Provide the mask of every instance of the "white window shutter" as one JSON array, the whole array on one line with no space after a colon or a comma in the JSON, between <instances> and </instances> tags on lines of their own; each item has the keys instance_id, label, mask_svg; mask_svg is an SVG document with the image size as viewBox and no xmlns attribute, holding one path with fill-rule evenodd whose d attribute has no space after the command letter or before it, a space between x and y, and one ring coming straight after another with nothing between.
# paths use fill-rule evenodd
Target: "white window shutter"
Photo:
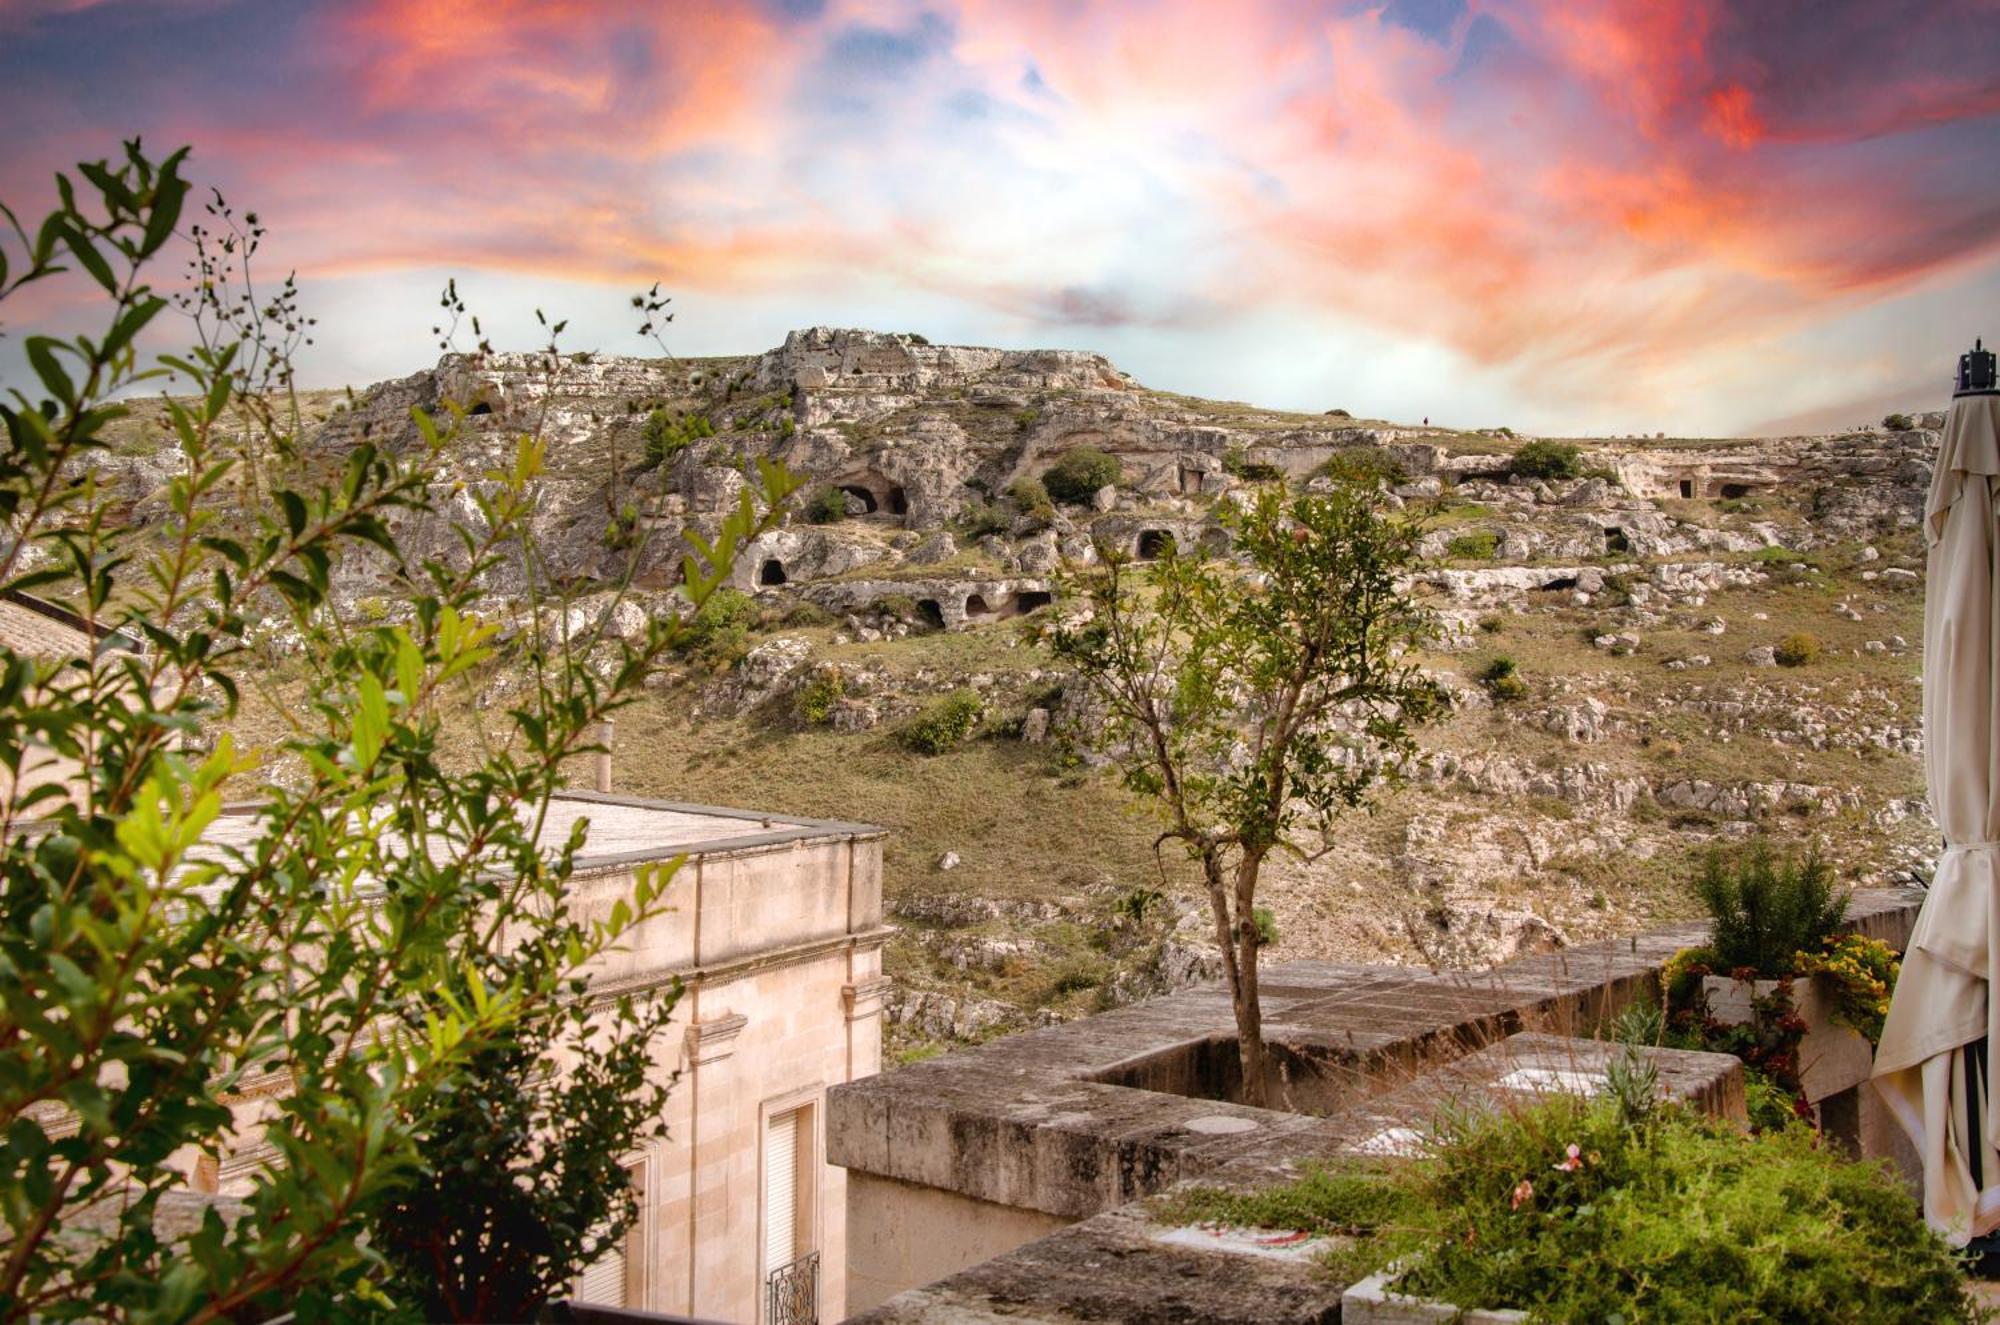
<instances>
[{"instance_id":1,"label":"white window shutter","mask_svg":"<svg viewBox=\"0 0 2000 1325\"><path fill-rule=\"evenodd\" d=\"M798 1110L769 1116L765 1138L763 1174L764 1270L765 1275L791 1262L796 1257L797 1211L796 1184L797 1176Z\"/></svg>"},{"instance_id":2,"label":"white window shutter","mask_svg":"<svg viewBox=\"0 0 2000 1325\"><path fill-rule=\"evenodd\" d=\"M572 1296L577 1302L607 1306L626 1306L626 1256L622 1240L596 1262L584 1271L576 1282Z\"/></svg>"}]
</instances>

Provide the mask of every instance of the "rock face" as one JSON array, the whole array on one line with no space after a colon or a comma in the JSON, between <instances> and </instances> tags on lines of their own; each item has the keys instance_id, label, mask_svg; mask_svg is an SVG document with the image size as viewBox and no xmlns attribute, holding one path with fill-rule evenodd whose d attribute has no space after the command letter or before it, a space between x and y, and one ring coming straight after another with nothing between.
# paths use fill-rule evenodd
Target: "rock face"
<instances>
[{"instance_id":1,"label":"rock face","mask_svg":"<svg viewBox=\"0 0 2000 1325\"><path fill-rule=\"evenodd\" d=\"M1192 399L1146 388L1097 353L932 346L913 336L813 327L758 355L696 360L521 355L455 356L335 406L307 437L307 450L334 459L365 441L398 452L422 445L412 409L449 423L433 514L397 516L393 532L408 558L460 558L459 530L480 531L479 495L530 430L548 444L532 522L549 575L576 593L557 619L529 622L520 567L505 562L487 577L485 613L551 643L638 638L657 620L681 613L682 533L710 536L740 498L756 460L779 460L807 481L793 514L747 549L730 578L747 634L729 656L659 678L659 701L740 730L799 726L806 686L827 737L894 759L889 731L953 688L975 689L991 717L979 741L1020 739L1013 776L1095 785L1109 760L1102 708L1033 649L1034 614L1054 611L1064 563L1230 551L1229 518L1269 482L1325 491L1332 468L1381 474L1383 504L1430 520L1420 548L1432 561L1408 587L1434 608L1441 631L1424 664L1452 697L1455 713L1428 730L1401 797L1311 865L1274 858L1268 889L1282 959L1404 959L1460 969L1565 946L1643 921L1688 851L1755 835L1828 840L1869 881L1919 870L1931 840L1920 777L1920 550L1914 536L1938 427L1742 440L1582 439L1584 473L1554 480L1512 475L1513 434L1399 426ZM1215 976L1213 928L1199 903L1139 936L1103 897L1084 908L971 898L984 864L977 832L940 833L884 884L922 940L891 1016L908 1036L970 1036L1078 1011L1021 971L1050 963L1114 1003ZM140 523L162 519L161 494L182 460L162 430L86 461ZM1119 476L1075 504L1052 506L1028 483L1079 447L1110 454ZM384 563L363 554L335 568L336 606L366 621L401 611ZM1139 913L1169 871L1150 858L1121 879ZM1122 936L1119 953L1059 951L1050 931ZM1818 640L1817 663L1780 667L1776 645L1798 632ZM1075 855L1096 866L1103 845L1083 841ZM640 592L613 602L628 573ZM507 702L497 680L480 702Z\"/></svg>"}]
</instances>

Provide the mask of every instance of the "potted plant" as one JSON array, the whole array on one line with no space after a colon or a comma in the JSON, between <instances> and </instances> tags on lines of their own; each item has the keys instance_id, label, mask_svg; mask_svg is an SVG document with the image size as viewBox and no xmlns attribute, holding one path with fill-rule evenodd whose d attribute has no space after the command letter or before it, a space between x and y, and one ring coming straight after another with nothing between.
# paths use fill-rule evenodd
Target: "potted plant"
<instances>
[{"instance_id":1,"label":"potted plant","mask_svg":"<svg viewBox=\"0 0 2000 1325\"><path fill-rule=\"evenodd\" d=\"M1685 1046L1729 1050L1801 1103L1802 1111L1867 1079L1898 966L1896 954L1885 943L1838 931L1849 900L1822 857L1780 858L1761 845L1735 860L1712 854L1696 887L1714 927L1710 944L1676 953L1663 970L1662 983L1674 1027Z\"/></svg>"}]
</instances>

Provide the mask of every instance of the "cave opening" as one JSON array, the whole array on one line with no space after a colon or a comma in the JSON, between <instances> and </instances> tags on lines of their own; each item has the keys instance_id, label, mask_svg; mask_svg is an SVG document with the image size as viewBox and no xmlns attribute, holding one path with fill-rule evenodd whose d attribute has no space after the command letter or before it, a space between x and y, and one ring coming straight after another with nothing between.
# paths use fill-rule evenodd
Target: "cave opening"
<instances>
[{"instance_id":1,"label":"cave opening","mask_svg":"<svg viewBox=\"0 0 2000 1325\"><path fill-rule=\"evenodd\" d=\"M1624 529L1616 527L1610 527L1605 530L1605 543L1607 552L1616 553L1629 553L1631 549L1630 539Z\"/></svg>"},{"instance_id":2,"label":"cave opening","mask_svg":"<svg viewBox=\"0 0 2000 1325\"><path fill-rule=\"evenodd\" d=\"M775 586L787 583L788 577L781 561L776 558L771 558L764 561L759 572L759 585L764 586Z\"/></svg>"},{"instance_id":3,"label":"cave opening","mask_svg":"<svg viewBox=\"0 0 2000 1325\"><path fill-rule=\"evenodd\" d=\"M1172 554L1175 550L1176 542L1172 533L1165 530L1145 530L1140 533L1135 550L1138 560L1155 560Z\"/></svg>"},{"instance_id":4,"label":"cave opening","mask_svg":"<svg viewBox=\"0 0 2000 1325\"><path fill-rule=\"evenodd\" d=\"M878 508L877 499L870 489L861 485L841 485L839 491L861 502L865 514L873 514Z\"/></svg>"},{"instance_id":5,"label":"cave opening","mask_svg":"<svg viewBox=\"0 0 2000 1325\"><path fill-rule=\"evenodd\" d=\"M933 599L922 599L917 604L919 615L932 628L941 630L945 628L946 624L940 603Z\"/></svg>"},{"instance_id":6,"label":"cave opening","mask_svg":"<svg viewBox=\"0 0 2000 1325\"><path fill-rule=\"evenodd\" d=\"M1029 613L1049 605L1053 600L1053 594L1048 591L1025 590L1016 594L1014 602L1018 611L1024 614Z\"/></svg>"}]
</instances>

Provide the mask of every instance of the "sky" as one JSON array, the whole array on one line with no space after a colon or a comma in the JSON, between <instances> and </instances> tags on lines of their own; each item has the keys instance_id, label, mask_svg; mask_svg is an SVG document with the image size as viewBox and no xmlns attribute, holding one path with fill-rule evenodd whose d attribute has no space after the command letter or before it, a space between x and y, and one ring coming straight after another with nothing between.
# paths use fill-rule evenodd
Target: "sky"
<instances>
[{"instance_id":1,"label":"sky","mask_svg":"<svg viewBox=\"0 0 2000 1325\"><path fill-rule=\"evenodd\" d=\"M53 202L52 173L140 135L151 150L193 144L190 172L267 225L265 274L295 270L320 336L300 365L309 385L361 383L411 373L436 358L437 293L450 277L500 347L538 345L534 309L569 320L569 347L644 354L628 295L657 281L675 300L665 343L680 355L756 352L816 323L923 333L935 342L1100 350L1150 386L1287 408L1551 433L1708 435L1850 425L1895 409L1943 408L1954 358L1978 335L2000 340L2000 0L662 0L0 0L0 199L31 219ZM0 306L7 337L82 324L87 311L55 292Z\"/></svg>"}]
</instances>

